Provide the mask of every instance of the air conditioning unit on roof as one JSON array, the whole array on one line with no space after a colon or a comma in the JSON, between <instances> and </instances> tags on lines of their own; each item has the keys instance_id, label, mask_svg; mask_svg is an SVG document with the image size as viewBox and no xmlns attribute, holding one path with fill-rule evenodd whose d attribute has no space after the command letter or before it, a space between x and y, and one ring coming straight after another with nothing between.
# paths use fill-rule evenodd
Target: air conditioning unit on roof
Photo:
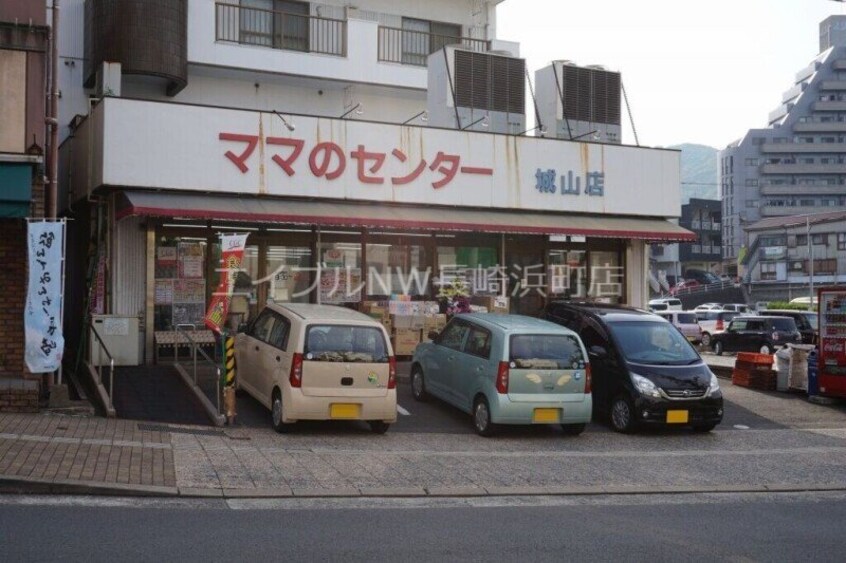
<instances>
[{"instance_id":1,"label":"air conditioning unit on roof","mask_svg":"<svg viewBox=\"0 0 846 563\"><path fill-rule=\"evenodd\" d=\"M607 70L601 65L575 66L571 61L559 60L535 72L535 87L539 113L542 122L552 136L564 139L618 144L622 142L621 133L621 74Z\"/></svg>"},{"instance_id":2,"label":"air conditioning unit on roof","mask_svg":"<svg viewBox=\"0 0 846 563\"><path fill-rule=\"evenodd\" d=\"M526 128L525 103L525 85L526 67L524 59L514 57L506 52L481 52L456 45L450 45L430 55L428 59L428 100L429 124L434 127L462 129L507 134L522 133Z\"/></svg>"}]
</instances>

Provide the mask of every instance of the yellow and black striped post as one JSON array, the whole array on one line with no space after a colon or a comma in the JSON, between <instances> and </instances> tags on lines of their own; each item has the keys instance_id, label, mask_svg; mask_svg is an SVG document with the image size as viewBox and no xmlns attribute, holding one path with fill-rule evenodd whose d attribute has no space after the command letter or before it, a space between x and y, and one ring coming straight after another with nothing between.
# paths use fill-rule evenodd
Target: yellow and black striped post
<instances>
[{"instance_id":1,"label":"yellow and black striped post","mask_svg":"<svg viewBox=\"0 0 846 563\"><path fill-rule=\"evenodd\" d=\"M234 337L226 335L225 340L225 387L231 387L235 385L236 370L235 363L234 345L235 341Z\"/></svg>"},{"instance_id":2,"label":"yellow and black striped post","mask_svg":"<svg viewBox=\"0 0 846 563\"><path fill-rule=\"evenodd\" d=\"M237 416L236 409L235 382L236 372L234 348L234 344L235 338L226 334L224 337L224 386L223 393L225 414L229 425L233 425Z\"/></svg>"}]
</instances>

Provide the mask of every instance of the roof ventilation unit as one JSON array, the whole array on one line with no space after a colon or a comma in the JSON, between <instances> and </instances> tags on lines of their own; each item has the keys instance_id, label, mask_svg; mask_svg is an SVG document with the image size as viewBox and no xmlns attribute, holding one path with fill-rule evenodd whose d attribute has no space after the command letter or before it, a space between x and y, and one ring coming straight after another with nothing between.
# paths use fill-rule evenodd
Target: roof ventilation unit
<instances>
[{"instance_id":1,"label":"roof ventilation unit","mask_svg":"<svg viewBox=\"0 0 846 563\"><path fill-rule=\"evenodd\" d=\"M429 124L434 127L453 128L507 134L521 133L526 129L525 102L525 83L526 69L525 60L502 53L478 52L455 46L447 46L428 56L428 100Z\"/></svg>"},{"instance_id":2,"label":"roof ventilation unit","mask_svg":"<svg viewBox=\"0 0 846 563\"><path fill-rule=\"evenodd\" d=\"M547 127L550 136L566 139L619 144L621 140L621 73L609 71L601 65L576 66L571 61L559 60L535 72L535 80L538 109L542 123Z\"/></svg>"}]
</instances>

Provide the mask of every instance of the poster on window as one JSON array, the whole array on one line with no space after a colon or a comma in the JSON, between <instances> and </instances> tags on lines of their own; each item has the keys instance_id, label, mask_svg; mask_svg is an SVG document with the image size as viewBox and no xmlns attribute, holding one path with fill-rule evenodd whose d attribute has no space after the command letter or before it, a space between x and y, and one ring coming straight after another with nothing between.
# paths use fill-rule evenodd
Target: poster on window
<instances>
[{"instance_id":1,"label":"poster on window","mask_svg":"<svg viewBox=\"0 0 846 563\"><path fill-rule=\"evenodd\" d=\"M204 278L204 246L198 243L185 243L181 242L178 246L178 278Z\"/></svg>"},{"instance_id":2,"label":"poster on window","mask_svg":"<svg viewBox=\"0 0 846 563\"><path fill-rule=\"evenodd\" d=\"M321 270L320 281L320 303L325 304L352 303L361 301L361 290L363 287L360 268L343 268L339 267L329 269Z\"/></svg>"},{"instance_id":3,"label":"poster on window","mask_svg":"<svg viewBox=\"0 0 846 563\"><path fill-rule=\"evenodd\" d=\"M205 280L189 280L179 279L173 281L173 290L172 301L175 303L205 303Z\"/></svg>"},{"instance_id":4,"label":"poster on window","mask_svg":"<svg viewBox=\"0 0 846 563\"><path fill-rule=\"evenodd\" d=\"M33 221L28 223L27 243L29 272L27 297L24 313L25 339L25 359L27 367L31 373L47 373L55 371L60 367L64 349L64 340L62 330L62 306L65 221Z\"/></svg>"}]
</instances>

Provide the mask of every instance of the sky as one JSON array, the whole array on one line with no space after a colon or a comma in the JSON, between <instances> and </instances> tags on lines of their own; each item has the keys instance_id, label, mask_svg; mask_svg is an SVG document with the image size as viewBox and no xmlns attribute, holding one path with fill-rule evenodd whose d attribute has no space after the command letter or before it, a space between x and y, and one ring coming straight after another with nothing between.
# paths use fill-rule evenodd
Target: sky
<instances>
[{"instance_id":1,"label":"sky","mask_svg":"<svg viewBox=\"0 0 846 563\"><path fill-rule=\"evenodd\" d=\"M535 71L548 65L552 60L569 59L579 65L598 64L621 73L640 145L662 147L686 143L702 144L720 149L743 136L748 129L767 127L768 114L779 106L782 93L794 85L794 76L819 53L819 23L831 15L846 14L846 4L828 0L630 0L506 0L497 7L497 38L518 42L533 82ZM624 103L622 110L624 144L635 144ZM531 121L534 113L529 105L526 112Z\"/></svg>"}]
</instances>

